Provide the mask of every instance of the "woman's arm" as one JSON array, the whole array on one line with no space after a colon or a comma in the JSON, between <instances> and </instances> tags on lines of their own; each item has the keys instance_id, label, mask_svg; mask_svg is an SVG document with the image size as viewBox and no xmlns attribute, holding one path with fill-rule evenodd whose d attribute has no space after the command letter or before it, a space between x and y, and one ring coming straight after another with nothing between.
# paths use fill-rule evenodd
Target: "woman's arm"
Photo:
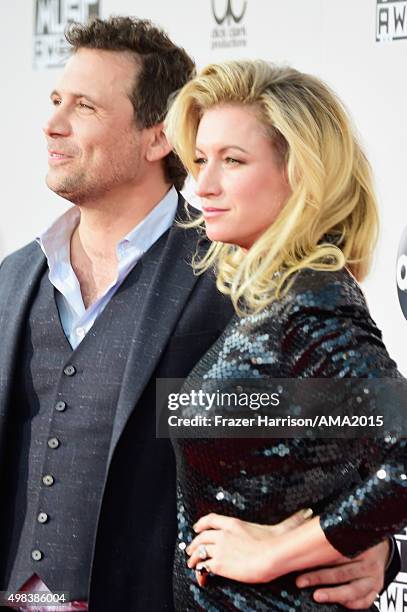
<instances>
[{"instance_id":1,"label":"woman's arm","mask_svg":"<svg viewBox=\"0 0 407 612\"><path fill-rule=\"evenodd\" d=\"M274 543L270 551L270 571L273 575L271 579L273 579L291 572L323 565L328 565L347 560L338 550L333 547L327 539L324 532L321 527L319 516L314 518L283 537L278 538Z\"/></svg>"},{"instance_id":2,"label":"woman's arm","mask_svg":"<svg viewBox=\"0 0 407 612\"><path fill-rule=\"evenodd\" d=\"M188 547L187 552L190 556L188 566L192 568L203 562L204 566L215 574L249 583L259 583L268 582L282 575L307 568L335 563L349 560L330 545L320 525L318 516L288 532L279 533L260 525L225 516L212 513L201 518L194 527L195 532L199 534ZM208 560L201 558L207 554Z\"/></svg>"},{"instance_id":3,"label":"woman's arm","mask_svg":"<svg viewBox=\"0 0 407 612\"><path fill-rule=\"evenodd\" d=\"M362 396L370 398L367 408L383 415L386 428L399 430L397 434L386 435L386 429L379 435L369 428L361 429L359 435L365 469L362 482L346 492L338 491L336 496L322 512L319 523L327 541L344 556L353 557L407 525L407 440L405 434L407 407L407 382L398 371L395 363L388 354L382 340L382 335L371 318L363 297L355 282L347 280L344 272L342 282L329 283L329 274L324 285L320 283L306 294L299 292L288 308L282 334L282 359L286 362L285 376L294 378L305 379L317 377L337 380L338 397L334 398L333 404L340 402L344 415L348 406L352 408Z\"/></svg>"},{"instance_id":4,"label":"woman's arm","mask_svg":"<svg viewBox=\"0 0 407 612\"><path fill-rule=\"evenodd\" d=\"M199 520L195 526L198 535L186 550L190 557L188 564L191 567L205 568L209 572L244 582L265 582L292 570L294 566L310 563L320 565L319 556L325 556L329 559L336 558L336 562L328 561L328 567L321 567L316 571L300 575L297 579L297 584L300 588L326 585L314 591L313 596L317 603L338 603L350 609L365 609L372 605L384 585L384 571L390 547L387 540L368 550L353 560L342 557L325 542L316 520L312 519L309 532L301 531L307 543L304 547L298 537L300 526L304 521L304 513L297 513L280 524L269 526L259 525L219 515L208 515ZM309 557L308 538L317 526L314 534L321 543ZM197 579L200 586L205 586L208 573L197 572ZM204 562L200 555L204 552L209 556Z\"/></svg>"}]
</instances>

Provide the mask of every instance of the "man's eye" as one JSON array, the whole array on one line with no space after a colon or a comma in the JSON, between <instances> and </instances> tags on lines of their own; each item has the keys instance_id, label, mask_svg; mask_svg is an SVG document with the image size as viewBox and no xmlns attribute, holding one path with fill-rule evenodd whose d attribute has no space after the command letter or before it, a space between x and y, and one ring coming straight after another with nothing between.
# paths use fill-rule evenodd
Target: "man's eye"
<instances>
[{"instance_id":1,"label":"man's eye","mask_svg":"<svg viewBox=\"0 0 407 612\"><path fill-rule=\"evenodd\" d=\"M53 98L55 99L51 99L51 104L55 106L59 106L61 104L61 100L57 99Z\"/></svg>"},{"instance_id":2,"label":"man's eye","mask_svg":"<svg viewBox=\"0 0 407 612\"><path fill-rule=\"evenodd\" d=\"M79 102L79 106L84 109L89 110L94 110L93 107L85 103L81 102L80 104Z\"/></svg>"}]
</instances>

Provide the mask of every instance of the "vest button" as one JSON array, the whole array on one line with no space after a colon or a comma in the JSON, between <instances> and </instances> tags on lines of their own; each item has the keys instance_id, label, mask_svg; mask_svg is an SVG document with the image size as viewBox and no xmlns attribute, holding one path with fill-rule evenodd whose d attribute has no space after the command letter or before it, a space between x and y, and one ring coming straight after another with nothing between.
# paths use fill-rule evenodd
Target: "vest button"
<instances>
[{"instance_id":1,"label":"vest button","mask_svg":"<svg viewBox=\"0 0 407 612\"><path fill-rule=\"evenodd\" d=\"M67 406L66 402L62 401L58 401L55 405L55 410L59 411L61 412L66 410Z\"/></svg>"},{"instance_id":2,"label":"vest button","mask_svg":"<svg viewBox=\"0 0 407 612\"><path fill-rule=\"evenodd\" d=\"M42 477L42 481L44 485L48 486L52 486L54 483L54 479L52 475L48 474Z\"/></svg>"},{"instance_id":3,"label":"vest button","mask_svg":"<svg viewBox=\"0 0 407 612\"><path fill-rule=\"evenodd\" d=\"M31 551L31 556L34 561L39 561L43 558L43 554L39 549L35 549Z\"/></svg>"},{"instance_id":4,"label":"vest button","mask_svg":"<svg viewBox=\"0 0 407 612\"><path fill-rule=\"evenodd\" d=\"M76 370L74 366L73 365L69 365L65 367L63 371L66 376L73 376L76 372Z\"/></svg>"},{"instance_id":5,"label":"vest button","mask_svg":"<svg viewBox=\"0 0 407 612\"><path fill-rule=\"evenodd\" d=\"M37 521L42 524L46 523L47 522L49 518L47 514L44 512L40 512L37 517Z\"/></svg>"},{"instance_id":6,"label":"vest button","mask_svg":"<svg viewBox=\"0 0 407 612\"><path fill-rule=\"evenodd\" d=\"M58 439L59 438L54 437L52 438L50 438L47 443L49 448L54 449L58 448L60 443Z\"/></svg>"}]
</instances>

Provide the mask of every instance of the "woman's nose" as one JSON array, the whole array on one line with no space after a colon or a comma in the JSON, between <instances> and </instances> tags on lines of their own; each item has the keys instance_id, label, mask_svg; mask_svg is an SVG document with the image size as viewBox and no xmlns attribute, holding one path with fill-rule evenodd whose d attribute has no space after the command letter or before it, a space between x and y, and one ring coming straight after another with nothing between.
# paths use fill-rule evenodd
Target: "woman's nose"
<instances>
[{"instance_id":1,"label":"woman's nose","mask_svg":"<svg viewBox=\"0 0 407 612\"><path fill-rule=\"evenodd\" d=\"M209 165L206 165L201 169L196 181L196 193L199 197L203 197L218 196L221 192L221 183L219 173L215 168Z\"/></svg>"}]
</instances>

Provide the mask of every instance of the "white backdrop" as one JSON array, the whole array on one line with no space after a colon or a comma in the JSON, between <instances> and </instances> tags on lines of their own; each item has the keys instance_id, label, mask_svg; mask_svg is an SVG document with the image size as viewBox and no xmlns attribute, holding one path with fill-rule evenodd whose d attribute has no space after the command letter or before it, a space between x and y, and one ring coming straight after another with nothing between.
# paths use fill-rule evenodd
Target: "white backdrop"
<instances>
[{"instance_id":1,"label":"white backdrop","mask_svg":"<svg viewBox=\"0 0 407 612\"><path fill-rule=\"evenodd\" d=\"M2 81L3 85L0 101L0 114L2 118L2 210L0 229L0 258L29 241L68 206L45 187L46 153L41 127L50 111L49 95L60 68L34 67L34 32L35 10L38 6L45 26L55 33L52 43L36 40L37 50L48 43L54 49L67 18L75 15L75 4L85 11L99 11L102 18L112 14L129 14L151 19L163 26L177 43L183 45L201 66L210 61L241 57L259 57L289 64L323 78L342 98L350 111L373 167L379 196L382 226L380 242L373 271L364 286L373 316L382 330L387 347L403 372L407 375L407 355L405 351L407 324L399 305L396 287L396 256L403 228L407 225L407 213L404 207L405 193L407 125L406 117L407 101L407 2L402 0L218 0L103 0L102 5L96 0L14 0L1 5L0 32ZM383 601L382 610L407 610L407 593L401 588L394 593L395 605ZM381 40L376 40L377 14L381 11ZM37 67L47 62L36 56Z\"/></svg>"}]
</instances>

